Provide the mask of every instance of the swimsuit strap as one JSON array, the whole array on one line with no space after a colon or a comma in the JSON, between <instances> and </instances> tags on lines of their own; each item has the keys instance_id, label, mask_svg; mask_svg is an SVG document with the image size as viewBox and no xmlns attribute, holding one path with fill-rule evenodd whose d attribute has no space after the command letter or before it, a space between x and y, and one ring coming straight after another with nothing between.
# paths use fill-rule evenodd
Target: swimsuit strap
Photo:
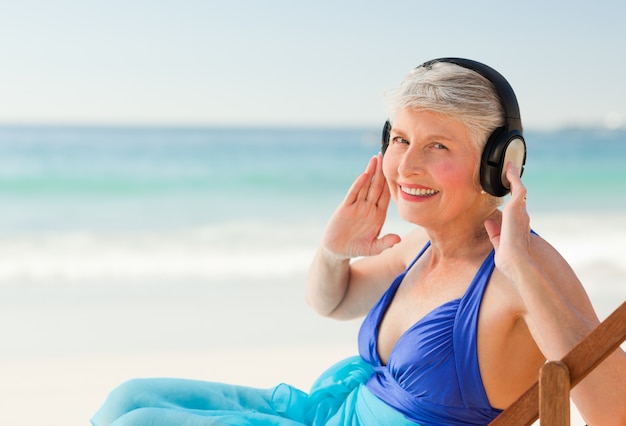
<instances>
[{"instance_id":1,"label":"swimsuit strap","mask_svg":"<svg viewBox=\"0 0 626 426\"><path fill-rule=\"evenodd\" d=\"M460 302L455 321L453 332L453 340L458 378L463 400L467 407L490 407L480 373L477 350L477 337L479 312L485 291L495 266L493 249L481 266Z\"/></svg>"}]
</instances>

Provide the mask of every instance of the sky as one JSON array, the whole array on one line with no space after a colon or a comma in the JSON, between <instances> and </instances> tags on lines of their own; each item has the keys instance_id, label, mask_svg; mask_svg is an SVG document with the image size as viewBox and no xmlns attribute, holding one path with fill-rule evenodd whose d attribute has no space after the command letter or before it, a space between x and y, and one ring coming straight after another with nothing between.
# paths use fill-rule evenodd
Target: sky
<instances>
[{"instance_id":1,"label":"sky","mask_svg":"<svg viewBox=\"0 0 626 426\"><path fill-rule=\"evenodd\" d=\"M626 128L626 2L611 0L580 1L576 0L473 1L369 0L106 0L0 0L0 124L336 126L378 126L386 117L384 93L398 84L409 70L427 60L445 56L459 56L479 60L497 69L509 80L517 94L526 129L595 125Z\"/></svg>"}]
</instances>

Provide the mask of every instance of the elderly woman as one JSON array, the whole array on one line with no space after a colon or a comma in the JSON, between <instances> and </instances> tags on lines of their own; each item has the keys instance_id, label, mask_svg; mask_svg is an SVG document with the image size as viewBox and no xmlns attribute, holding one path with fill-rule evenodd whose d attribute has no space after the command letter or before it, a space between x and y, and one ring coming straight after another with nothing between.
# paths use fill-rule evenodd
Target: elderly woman
<instances>
[{"instance_id":1,"label":"elderly woman","mask_svg":"<svg viewBox=\"0 0 626 426\"><path fill-rule=\"evenodd\" d=\"M391 97L390 121L385 125L382 153L372 158L328 223L310 271L307 287L308 303L321 314L342 320L365 316L358 338L360 356L343 361L324 372L308 394L285 384L266 390L223 384L171 379L131 380L114 391L93 420L94 424L222 425L486 425L534 383L545 359L559 359L599 323L582 285L565 260L548 243L531 230L525 206L526 190L519 179L526 154L518 108L512 89L500 74L483 64L453 57L430 61L412 71ZM626 354L619 349L572 391L572 398L589 425L625 425L626 417ZM392 198L402 218L417 227L406 237L380 234ZM502 197L511 191L511 198L501 211Z\"/></svg>"}]
</instances>

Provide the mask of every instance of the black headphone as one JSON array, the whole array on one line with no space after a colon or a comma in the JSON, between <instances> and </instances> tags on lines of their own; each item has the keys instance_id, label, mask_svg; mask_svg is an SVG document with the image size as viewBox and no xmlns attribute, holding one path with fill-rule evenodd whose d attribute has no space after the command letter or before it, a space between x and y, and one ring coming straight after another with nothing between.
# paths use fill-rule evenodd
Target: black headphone
<instances>
[{"instance_id":1,"label":"black headphone","mask_svg":"<svg viewBox=\"0 0 626 426\"><path fill-rule=\"evenodd\" d=\"M523 137L520 113L518 103L514 91L508 82L499 72L488 66L476 61L460 58L441 58L428 61L418 67L431 67L434 63L441 62L451 63L471 70L481 75L493 84L503 107L505 116L505 125L495 129L486 142L482 155L480 169L480 180L482 187L487 193L499 197L503 196L510 192L510 184L506 176L506 164L512 161L522 174L526 159L526 145ZM390 138L391 125L388 120L384 126L382 136L382 153L384 154L389 144Z\"/></svg>"}]
</instances>

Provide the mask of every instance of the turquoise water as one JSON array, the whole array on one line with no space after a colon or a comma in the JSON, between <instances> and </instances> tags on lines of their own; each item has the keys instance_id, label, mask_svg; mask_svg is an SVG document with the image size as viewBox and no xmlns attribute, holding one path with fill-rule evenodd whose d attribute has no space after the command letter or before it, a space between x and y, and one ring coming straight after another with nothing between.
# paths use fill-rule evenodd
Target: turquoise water
<instances>
[{"instance_id":1,"label":"turquoise water","mask_svg":"<svg viewBox=\"0 0 626 426\"><path fill-rule=\"evenodd\" d=\"M248 217L263 218L316 217L327 214L341 198L354 178L378 149L379 129L268 129L224 128L108 128L86 127L0 127L0 201L4 209L0 231L79 228L134 229L145 227L184 227ZM571 129L551 132L528 132L526 136L529 151L524 180L530 192L531 208L538 211L612 209L623 209L626 205L624 190L626 186L626 130Z\"/></svg>"},{"instance_id":2,"label":"turquoise water","mask_svg":"<svg viewBox=\"0 0 626 426\"><path fill-rule=\"evenodd\" d=\"M537 197L532 208L539 210L620 210L626 207L626 130L582 129L570 129L550 132L528 132L527 137L529 152L524 181L529 190L529 197Z\"/></svg>"},{"instance_id":3,"label":"turquoise water","mask_svg":"<svg viewBox=\"0 0 626 426\"><path fill-rule=\"evenodd\" d=\"M213 129L109 128L1 128L0 133L0 199L10 217L5 217L3 229L24 229L74 226L123 228L150 227L184 227L249 216L282 217L296 214L316 216L320 203L335 202L377 149L377 132L365 130ZM124 218L112 221L123 211ZM64 212L72 216L69 222ZM5 206L12 206L8 213Z\"/></svg>"}]
</instances>

